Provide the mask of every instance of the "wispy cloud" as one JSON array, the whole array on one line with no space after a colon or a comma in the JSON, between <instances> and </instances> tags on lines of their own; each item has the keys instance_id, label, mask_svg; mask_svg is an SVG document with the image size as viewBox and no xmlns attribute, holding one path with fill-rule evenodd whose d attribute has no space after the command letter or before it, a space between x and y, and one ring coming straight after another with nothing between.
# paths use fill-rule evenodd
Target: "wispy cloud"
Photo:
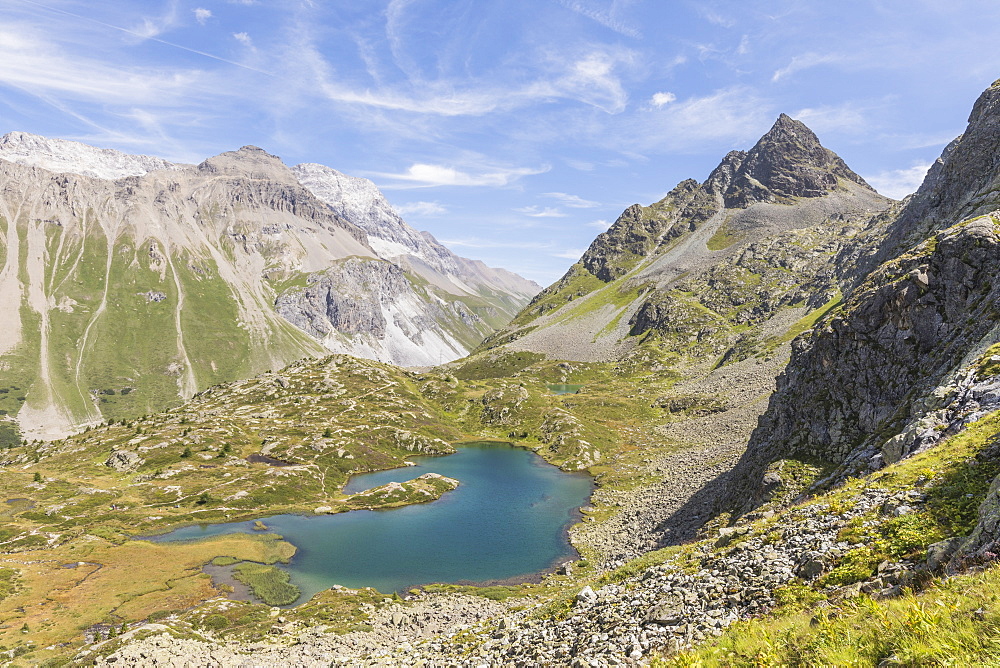
<instances>
[{"instance_id":1,"label":"wispy cloud","mask_svg":"<svg viewBox=\"0 0 1000 668\"><path fill-rule=\"evenodd\" d=\"M131 37L155 42L176 49L201 56L205 58L263 74L270 75L270 73L236 61L230 60L214 54L165 40L156 36L174 24L168 25L167 18L155 19L143 19L140 25L134 28L128 28L102 21L90 16L86 16L55 7L51 7L32 0L20 0L27 4L44 10L125 34ZM101 62L101 68L113 68L120 65L116 62ZM172 3L170 11L176 14L176 3ZM97 59L91 59L92 62L97 63ZM43 27L49 29L48 24ZM169 11L167 17L171 16Z\"/></svg>"},{"instance_id":2,"label":"wispy cloud","mask_svg":"<svg viewBox=\"0 0 1000 668\"><path fill-rule=\"evenodd\" d=\"M883 171L873 176L865 177L866 181L882 194L895 199L900 199L916 191L922 182L930 166L930 163L918 163L909 168Z\"/></svg>"},{"instance_id":3,"label":"wispy cloud","mask_svg":"<svg viewBox=\"0 0 1000 668\"><path fill-rule=\"evenodd\" d=\"M542 193L542 196L552 198L557 200L563 205L572 208L593 208L599 206L599 202L584 199L576 195L559 192L550 192L548 193Z\"/></svg>"},{"instance_id":4,"label":"wispy cloud","mask_svg":"<svg viewBox=\"0 0 1000 668\"><path fill-rule=\"evenodd\" d=\"M715 9L703 6L698 6L698 11L705 20L715 25L725 28L733 28L738 22L731 12L716 11Z\"/></svg>"},{"instance_id":5,"label":"wispy cloud","mask_svg":"<svg viewBox=\"0 0 1000 668\"><path fill-rule=\"evenodd\" d=\"M594 21L615 32L634 39L642 39L641 31L614 17L615 10L619 3L612 1L610 10L604 11L594 7L592 3L588 3L581 0L559 0L559 4L569 10Z\"/></svg>"},{"instance_id":6,"label":"wispy cloud","mask_svg":"<svg viewBox=\"0 0 1000 668\"><path fill-rule=\"evenodd\" d=\"M549 207L528 206L512 209L516 212L521 213L530 217L547 218L554 218L567 217L566 213L562 212L555 208Z\"/></svg>"},{"instance_id":7,"label":"wispy cloud","mask_svg":"<svg viewBox=\"0 0 1000 668\"><path fill-rule=\"evenodd\" d=\"M788 65L775 71L771 78L772 82L777 82L795 73L818 66L843 62L846 58L840 54L805 53L805 54L794 56Z\"/></svg>"},{"instance_id":8,"label":"wispy cloud","mask_svg":"<svg viewBox=\"0 0 1000 668\"><path fill-rule=\"evenodd\" d=\"M152 103L158 106L179 106L190 101L189 94L195 89L207 92L210 88L205 75L196 71L172 69L150 69L132 68L88 58L79 54L68 54L38 35L30 26L8 26L0 31L0 49L4 54L4 65L0 70L0 82L36 94L51 93L114 104L137 104Z\"/></svg>"},{"instance_id":9,"label":"wispy cloud","mask_svg":"<svg viewBox=\"0 0 1000 668\"><path fill-rule=\"evenodd\" d=\"M433 216L447 213L448 209L437 202L417 201L395 206L396 211L403 216Z\"/></svg>"},{"instance_id":10,"label":"wispy cloud","mask_svg":"<svg viewBox=\"0 0 1000 668\"><path fill-rule=\"evenodd\" d=\"M235 39L246 47L253 48L253 41L250 35L246 32L239 32L237 33L233 33L233 38Z\"/></svg>"},{"instance_id":11,"label":"wispy cloud","mask_svg":"<svg viewBox=\"0 0 1000 668\"><path fill-rule=\"evenodd\" d=\"M193 11L196 21L201 25L205 25L209 19L213 16L211 10L204 8L195 8Z\"/></svg>"},{"instance_id":12,"label":"wispy cloud","mask_svg":"<svg viewBox=\"0 0 1000 668\"><path fill-rule=\"evenodd\" d=\"M404 76L391 81L383 76L366 40L356 36L352 38L362 52L359 56L365 64L370 80L363 81L344 77L321 50L319 40L312 35L312 28L305 20L295 31L296 39L284 61L296 63L307 71L312 79L308 86L331 101L353 105L364 105L381 109L447 117L466 116L472 117L514 110L528 106L569 100L598 108L609 113L619 113L626 108L628 96L619 74L620 69L634 66L636 55L631 50L615 46L590 46L573 49L558 48L548 45L532 54L528 76L506 78L493 76L478 78L468 76L467 72L450 76L445 67L433 77L425 77L410 56L404 39L411 0L394 0L387 10L386 34L394 65Z\"/></svg>"},{"instance_id":13,"label":"wispy cloud","mask_svg":"<svg viewBox=\"0 0 1000 668\"><path fill-rule=\"evenodd\" d=\"M741 38L740 42L736 50L736 54L742 56L748 55L751 51L749 35L744 34Z\"/></svg>"},{"instance_id":14,"label":"wispy cloud","mask_svg":"<svg viewBox=\"0 0 1000 668\"><path fill-rule=\"evenodd\" d=\"M144 17L139 24L129 29L129 32L141 38L146 39L154 38L175 27L179 24L179 20L177 4L176 0L168 5L165 11L161 16L153 17Z\"/></svg>"},{"instance_id":15,"label":"wispy cloud","mask_svg":"<svg viewBox=\"0 0 1000 668\"><path fill-rule=\"evenodd\" d=\"M865 110L854 102L848 102L840 105L804 108L795 112L791 115L804 123L816 132L820 133L836 131L847 132L858 132L871 130L872 125L865 114Z\"/></svg>"},{"instance_id":16,"label":"wispy cloud","mask_svg":"<svg viewBox=\"0 0 1000 668\"><path fill-rule=\"evenodd\" d=\"M596 166L594 162L574 159L566 159L566 164L570 166L570 167L579 171L589 172L594 170Z\"/></svg>"},{"instance_id":17,"label":"wispy cloud","mask_svg":"<svg viewBox=\"0 0 1000 668\"><path fill-rule=\"evenodd\" d=\"M438 240L447 246L452 246L481 249L500 248L530 250L546 250L552 247L551 242L527 241L514 242L504 241L498 241L494 239L473 238L441 239Z\"/></svg>"},{"instance_id":18,"label":"wispy cloud","mask_svg":"<svg viewBox=\"0 0 1000 668\"><path fill-rule=\"evenodd\" d=\"M753 89L741 85L720 90L708 95L693 97L677 101L660 109L648 108L625 123L620 124L620 134L615 138L619 147L640 151L673 151L704 150L709 143L724 141L729 144L756 138L773 122L774 103L762 97Z\"/></svg>"},{"instance_id":19,"label":"wispy cloud","mask_svg":"<svg viewBox=\"0 0 1000 668\"><path fill-rule=\"evenodd\" d=\"M488 170L472 173L448 166L419 163L414 163L403 173L371 173L372 176L382 179L389 179L389 183L379 186L388 189L397 189L448 186L477 186L500 187L508 185L523 177L542 173L548 171L549 167L535 168L518 167L508 168L488 168Z\"/></svg>"},{"instance_id":20,"label":"wispy cloud","mask_svg":"<svg viewBox=\"0 0 1000 668\"><path fill-rule=\"evenodd\" d=\"M553 257L575 260L579 259L586 251L586 249L581 249L571 248L556 253L552 253Z\"/></svg>"},{"instance_id":21,"label":"wispy cloud","mask_svg":"<svg viewBox=\"0 0 1000 668\"><path fill-rule=\"evenodd\" d=\"M586 226L598 229L602 231L609 229L611 227L612 223L606 220L600 219L586 224Z\"/></svg>"}]
</instances>

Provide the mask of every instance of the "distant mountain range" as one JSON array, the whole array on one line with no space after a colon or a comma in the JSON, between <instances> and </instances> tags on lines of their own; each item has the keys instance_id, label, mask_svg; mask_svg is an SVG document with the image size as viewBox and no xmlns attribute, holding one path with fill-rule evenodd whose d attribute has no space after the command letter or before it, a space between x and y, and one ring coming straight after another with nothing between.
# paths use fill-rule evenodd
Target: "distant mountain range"
<instances>
[{"instance_id":1,"label":"distant mountain range","mask_svg":"<svg viewBox=\"0 0 1000 668\"><path fill-rule=\"evenodd\" d=\"M190 166L16 131L0 138L0 308L6 324L0 333L0 363L9 392L1 393L8 440L15 420L27 438L54 436L79 425L154 411L214 384L276 368L303 357L341 352L402 365L431 365L461 357L508 320L541 288L510 272L457 256L428 235L407 226L372 183L314 163L289 168L277 157L250 146Z\"/></svg>"}]
</instances>

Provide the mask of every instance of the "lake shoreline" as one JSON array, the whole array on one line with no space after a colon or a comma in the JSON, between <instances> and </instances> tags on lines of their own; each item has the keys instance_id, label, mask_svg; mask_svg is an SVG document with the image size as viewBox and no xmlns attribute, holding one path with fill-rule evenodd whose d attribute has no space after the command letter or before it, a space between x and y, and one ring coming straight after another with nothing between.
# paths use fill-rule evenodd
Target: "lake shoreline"
<instances>
[{"instance_id":1,"label":"lake shoreline","mask_svg":"<svg viewBox=\"0 0 1000 668\"><path fill-rule=\"evenodd\" d=\"M548 463L530 449L504 441L471 441L456 444L458 452L448 456L414 457L416 464L351 477L356 487L385 485L391 478L401 482L430 472L466 480L458 489L432 503L406 505L381 512L316 515L294 513L257 517L297 549L289 563L281 566L304 593L299 604L335 584L352 589L370 587L386 594L439 583L479 587L536 583L565 564L581 558L570 538L570 529L582 520L582 508L591 498L597 486L590 474L565 472ZM156 542L200 539L227 533L251 533L248 521L199 524L152 537Z\"/></svg>"}]
</instances>

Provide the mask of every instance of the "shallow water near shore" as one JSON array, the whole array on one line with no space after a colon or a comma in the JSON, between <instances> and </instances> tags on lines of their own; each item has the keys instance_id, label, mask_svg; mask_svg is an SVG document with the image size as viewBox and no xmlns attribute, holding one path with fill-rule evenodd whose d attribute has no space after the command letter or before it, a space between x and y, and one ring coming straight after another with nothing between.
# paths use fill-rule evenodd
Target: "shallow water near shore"
<instances>
[{"instance_id":1,"label":"shallow water near shore","mask_svg":"<svg viewBox=\"0 0 1000 668\"><path fill-rule=\"evenodd\" d=\"M576 384L570 384L560 383L558 384L548 384L547 387L552 393L557 395L570 394L577 394L584 385Z\"/></svg>"},{"instance_id":2,"label":"shallow water near shore","mask_svg":"<svg viewBox=\"0 0 1000 668\"><path fill-rule=\"evenodd\" d=\"M460 486L434 502L381 511L359 511L323 516L282 515L262 518L263 523L299 548L286 569L303 594L296 603L304 602L315 593L337 584L353 588L371 586L385 593L400 592L421 584L512 580L536 574L577 555L567 540L567 528L578 518L578 508L587 502L594 485L589 475L564 473L532 452L497 443L460 443L457 454L440 457L412 457L415 466L353 476L344 490L353 494L392 481L402 482L431 471L460 480ZM253 533L253 521L184 527L154 540L185 540L238 532Z\"/></svg>"}]
</instances>

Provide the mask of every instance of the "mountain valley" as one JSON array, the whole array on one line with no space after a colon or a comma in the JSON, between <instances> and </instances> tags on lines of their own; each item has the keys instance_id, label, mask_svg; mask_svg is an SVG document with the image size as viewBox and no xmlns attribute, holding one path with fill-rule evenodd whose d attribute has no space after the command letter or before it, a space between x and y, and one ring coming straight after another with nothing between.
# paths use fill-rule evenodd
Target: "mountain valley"
<instances>
[{"instance_id":1,"label":"mountain valley","mask_svg":"<svg viewBox=\"0 0 1000 668\"><path fill-rule=\"evenodd\" d=\"M0 307L16 316L0 338L1 404L22 431L6 439L0 527L0 648L11 665L564 665L568 666L989 665L1000 650L997 559L1000 521L1000 286L993 273L1000 247L1000 80L976 101L965 133L948 146L917 192L898 203L877 193L804 124L783 114L749 151L731 151L703 182L684 180L657 203L628 207L560 280L537 294L525 279L463 259L406 225L370 183L319 165L288 166L249 146L190 167L15 134L0 141L1 213L6 227ZM448 501L451 483L436 477L362 495L342 492L350 474L404 466L412 455L444 455L470 441L497 441L532 450L555 466L593 475L596 490L567 534L579 557L509 583L436 583L398 594L337 586L291 608L279 597L297 546L266 528L176 544L142 540L181 526L263 518L280 513L325 514ZM236 601L215 567L242 572L252 595Z\"/></svg>"}]
</instances>

